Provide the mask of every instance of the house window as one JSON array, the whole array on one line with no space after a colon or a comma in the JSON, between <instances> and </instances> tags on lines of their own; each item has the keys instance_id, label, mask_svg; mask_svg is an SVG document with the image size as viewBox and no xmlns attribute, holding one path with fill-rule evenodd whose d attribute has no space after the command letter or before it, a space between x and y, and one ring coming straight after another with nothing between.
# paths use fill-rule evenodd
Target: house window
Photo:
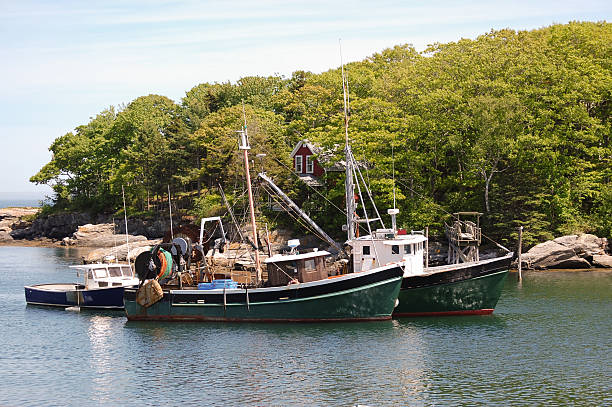
<instances>
[{"instance_id":1,"label":"house window","mask_svg":"<svg viewBox=\"0 0 612 407\"><path fill-rule=\"evenodd\" d=\"M296 156L295 157L295 171L298 173L302 173L302 156L298 155Z\"/></svg>"},{"instance_id":2,"label":"house window","mask_svg":"<svg viewBox=\"0 0 612 407\"><path fill-rule=\"evenodd\" d=\"M370 255L370 246L363 246L363 255Z\"/></svg>"},{"instance_id":3,"label":"house window","mask_svg":"<svg viewBox=\"0 0 612 407\"><path fill-rule=\"evenodd\" d=\"M314 171L314 163L313 156L309 155L307 156L306 157L306 172L309 173L313 173Z\"/></svg>"},{"instance_id":4,"label":"house window","mask_svg":"<svg viewBox=\"0 0 612 407\"><path fill-rule=\"evenodd\" d=\"M397 245L393 245L392 244L391 249L392 254L399 254L399 246Z\"/></svg>"}]
</instances>

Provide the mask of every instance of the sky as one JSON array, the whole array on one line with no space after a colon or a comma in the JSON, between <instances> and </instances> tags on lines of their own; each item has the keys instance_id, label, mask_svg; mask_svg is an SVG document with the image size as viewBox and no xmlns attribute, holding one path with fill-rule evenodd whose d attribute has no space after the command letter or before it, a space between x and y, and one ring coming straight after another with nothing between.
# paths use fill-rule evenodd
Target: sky
<instances>
[{"instance_id":1,"label":"sky","mask_svg":"<svg viewBox=\"0 0 612 407\"><path fill-rule=\"evenodd\" d=\"M186 92L200 83L233 82L245 76L289 75L298 69L319 73L340 66L339 42L341 38L344 62L357 61L396 45L410 43L420 52L429 44L476 37L493 29L529 30L570 21L611 21L612 2L595 0L572 1L558 0L523 1L472 0L468 1L314 0L305 1L277 0L240 1L120 0L90 1L0 0L0 178L0 198L41 198L51 193L50 187L31 184L28 179L52 159L48 149L52 142L110 106L122 106L142 95L161 94L179 103Z\"/></svg>"}]
</instances>

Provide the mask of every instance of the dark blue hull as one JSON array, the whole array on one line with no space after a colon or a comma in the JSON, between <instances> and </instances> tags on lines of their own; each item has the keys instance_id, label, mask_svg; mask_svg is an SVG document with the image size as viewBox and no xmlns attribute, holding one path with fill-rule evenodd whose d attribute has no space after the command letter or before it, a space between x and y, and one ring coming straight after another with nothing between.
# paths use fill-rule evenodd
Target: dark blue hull
<instances>
[{"instance_id":1,"label":"dark blue hull","mask_svg":"<svg viewBox=\"0 0 612 407\"><path fill-rule=\"evenodd\" d=\"M124 287L115 287L86 290L81 286L73 284L42 284L40 285L28 286L24 287L26 300L26 304L65 307L77 306L85 308L120 309L124 308L123 296L124 292Z\"/></svg>"}]
</instances>

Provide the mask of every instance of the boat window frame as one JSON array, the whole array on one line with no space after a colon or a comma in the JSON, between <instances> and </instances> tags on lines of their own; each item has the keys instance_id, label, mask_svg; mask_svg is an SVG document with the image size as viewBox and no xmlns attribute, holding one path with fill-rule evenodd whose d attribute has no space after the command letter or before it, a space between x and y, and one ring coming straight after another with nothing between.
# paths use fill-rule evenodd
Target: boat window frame
<instances>
[{"instance_id":1,"label":"boat window frame","mask_svg":"<svg viewBox=\"0 0 612 407\"><path fill-rule=\"evenodd\" d=\"M121 269L123 277L129 278L133 278L134 277L134 273L131 267L125 266L120 266Z\"/></svg>"},{"instance_id":2,"label":"boat window frame","mask_svg":"<svg viewBox=\"0 0 612 407\"><path fill-rule=\"evenodd\" d=\"M412 244L405 244L404 247L404 254L410 255L412 254L411 245Z\"/></svg>"},{"instance_id":3,"label":"boat window frame","mask_svg":"<svg viewBox=\"0 0 612 407\"><path fill-rule=\"evenodd\" d=\"M92 269L93 273L93 276L95 280L104 278L108 278L109 276L108 270L105 268L99 268L95 269Z\"/></svg>"},{"instance_id":4,"label":"boat window frame","mask_svg":"<svg viewBox=\"0 0 612 407\"><path fill-rule=\"evenodd\" d=\"M362 246L362 254L365 255L371 255L370 245L369 247L369 245L366 245ZM366 252L367 250L367 254Z\"/></svg>"},{"instance_id":5,"label":"boat window frame","mask_svg":"<svg viewBox=\"0 0 612 407\"><path fill-rule=\"evenodd\" d=\"M400 254L400 252L399 245L391 245L391 253L392 255L396 255Z\"/></svg>"},{"instance_id":6,"label":"boat window frame","mask_svg":"<svg viewBox=\"0 0 612 407\"><path fill-rule=\"evenodd\" d=\"M312 271L316 270L316 265L315 258L310 258L312 259L304 259L304 270L307 271ZM311 265L311 267L308 266Z\"/></svg>"},{"instance_id":7,"label":"boat window frame","mask_svg":"<svg viewBox=\"0 0 612 407\"><path fill-rule=\"evenodd\" d=\"M112 265L107 267L108 271L108 276L112 278L119 278L123 276L123 268L120 266L119 266ZM114 273L110 271L117 271L120 273L116 274L112 274Z\"/></svg>"}]
</instances>

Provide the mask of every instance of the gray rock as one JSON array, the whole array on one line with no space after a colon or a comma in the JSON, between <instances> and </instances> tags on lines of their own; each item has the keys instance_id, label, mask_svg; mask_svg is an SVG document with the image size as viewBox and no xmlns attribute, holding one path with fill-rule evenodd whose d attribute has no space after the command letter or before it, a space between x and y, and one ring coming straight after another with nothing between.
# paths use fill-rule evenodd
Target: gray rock
<instances>
[{"instance_id":1,"label":"gray rock","mask_svg":"<svg viewBox=\"0 0 612 407\"><path fill-rule=\"evenodd\" d=\"M5 242L14 240L10 233L6 231L0 230L0 242L5 241Z\"/></svg>"},{"instance_id":2,"label":"gray rock","mask_svg":"<svg viewBox=\"0 0 612 407\"><path fill-rule=\"evenodd\" d=\"M150 249L155 245L162 241L158 239L156 240L147 240L136 242L132 242L114 247L100 248L89 252L84 258L84 262L89 263L101 262L110 255L119 261L127 261L125 256L129 256L130 261L134 260L138 254ZM128 245L129 247L129 254L128 251Z\"/></svg>"},{"instance_id":3,"label":"gray rock","mask_svg":"<svg viewBox=\"0 0 612 407\"><path fill-rule=\"evenodd\" d=\"M120 246L124 244L128 241L132 243L140 242L149 240L144 236L127 236L124 234L114 234L114 224L87 224L78 227L77 231L73 235L71 240L78 246L99 247L109 247Z\"/></svg>"},{"instance_id":4,"label":"gray rock","mask_svg":"<svg viewBox=\"0 0 612 407\"><path fill-rule=\"evenodd\" d=\"M612 268L612 257L611 255L607 255L603 254L605 255L593 255L593 258L592 263L594 267L605 268Z\"/></svg>"},{"instance_id":5,"label":"gray rock","mask_svg":"<svg viewBox=\"0 0 612 407\"><path fill-rule=\"evenodd\" d=\"M578 256L572 247L567 246L554 241L548 241L537 245L532 248L526 253L522 255L522 261L523 267L537 269L560 268L590 268L591 266L587 260Z\"/></svg>"},{"instance_id":6,"label":"gray rock","mask_svg":"<svg viewBox=\"0 0 612 407\"><path fill-rule=\"evenodd\" d=\"M557 238L553 240L554 242L573 249L576 255L583 257L598 254L604 254L607 241L605 238L600 238L591 234L583 234L579 235L569 235Z\"/></svg>"}]
</instances>

